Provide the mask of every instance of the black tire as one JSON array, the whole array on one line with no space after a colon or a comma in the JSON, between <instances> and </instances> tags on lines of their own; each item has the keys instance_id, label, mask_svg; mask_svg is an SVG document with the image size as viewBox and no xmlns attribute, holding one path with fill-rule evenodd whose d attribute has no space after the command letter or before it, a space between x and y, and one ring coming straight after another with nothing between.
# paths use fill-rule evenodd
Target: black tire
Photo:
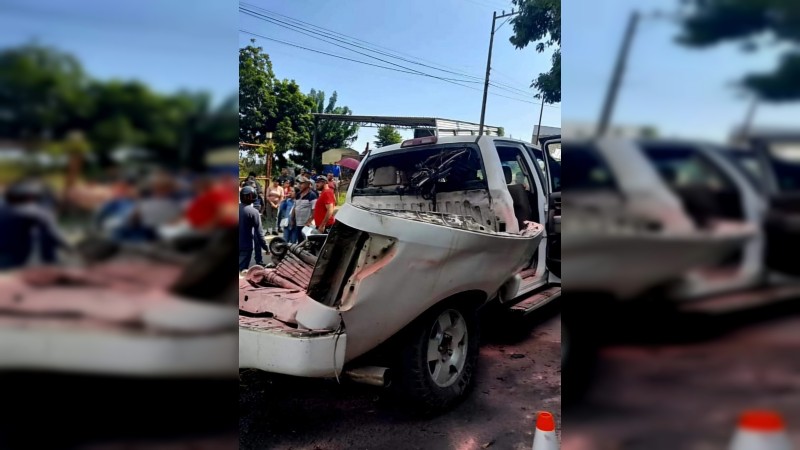
<instances>
[{"instance_id":1,"label":"black tire","mask_svg":"<svg viewBox=\"0 0 800 450\"><path fill-rule=\"evenodd\" d=\"M410 328L403 344L399 375L395 385L403 399L413 410L425 414L434 414L448 409L464 398L471 389L478 357L480 339L477 312L473 306L458 305L454 302L448 302L432 309L416 321ZM459 314L467 331L459 346L463 349L463 365L460 370L450 371L452 378L445 387L436 383L432 374L433 367L428 360L429 342L437 339L434 335L440 333L439 317L446 313L452 313L451 319ZM453 359L449 359L440 365L445 368ZM449 339L452 344L455 339ZM457 348L459 343L454 343Z\"/></svg>"}]
</instances>

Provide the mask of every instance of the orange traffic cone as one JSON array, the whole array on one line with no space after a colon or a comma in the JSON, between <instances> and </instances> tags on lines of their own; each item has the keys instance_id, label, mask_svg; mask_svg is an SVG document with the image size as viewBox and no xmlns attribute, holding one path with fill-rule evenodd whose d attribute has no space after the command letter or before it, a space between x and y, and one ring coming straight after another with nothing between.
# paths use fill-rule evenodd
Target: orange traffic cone
<instances>
[{"instance_id":1,"label":"orange traffic cone","mask_svg":"<svg viewBox=\"0 0 800 450\"><path fill-rule=\"evenodd\" d=\"M532 450L559 450L559 445L555 431L555 422L552 414L548 412L539 412L537 418Z\"/></svg>"},{"instance_id":2,"label":"orange traffic cone","mask_svg":"<svg viewBox=\"0 0 800 450\"><path fill-rule=\"evenodd\" d=\"M792 450L792 446L788 438L782 417L777 413L772 411L758 410L754 410L743 413L740 419L737 431L729 450Z\"/></svg>"}]
</instances>

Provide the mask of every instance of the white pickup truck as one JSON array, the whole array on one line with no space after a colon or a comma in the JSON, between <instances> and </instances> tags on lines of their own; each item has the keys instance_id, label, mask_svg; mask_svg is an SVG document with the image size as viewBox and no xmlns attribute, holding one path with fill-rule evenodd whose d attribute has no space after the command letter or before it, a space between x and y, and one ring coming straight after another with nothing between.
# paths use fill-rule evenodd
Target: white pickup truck
<instances>
[{"instance_id":1,"label":"white pickup truck","mask_svg":"<svg viewBox=\"0 0 800 450\"><path fill-rule=\"evenodd\" d=\"M669 319L663 313L671 310L723 313L800 296L800 284L791 277L799 272L787 250L797 245L800 227L792 225L792 198L791 193L781 192L758 180L772 180L769 174L792 173L787 164L761 153L732 154L729 149L709 143L675 140L639 140L603 138L597 140L568 142L567 155L569 170L566 180L570 225L561 250L566 253L571 308L564 313L564 333L570 345L563 346L567 356L563 373L566 380L565 403L579 399L588 386L596 346L612 325L615 308L623 304L642 306L641 312L655 313L662 323ZM739 164L735 161L754 163L764 171L752 173L753 165ZM637 320L645 321L649 318L637 313ZM793 182L784 180L784 186L791 186Z\"/></svg>"},{"instance_id":2,"label":"white pickup truck","mask_svg":"<svg viewBox=\"0 0 800 450\"><path fill-rule=\"evenodd\" d=\"M353 380L381 386L394 385L414 406L427 410L445 409L464 396L470 384L478 355L478 310L493 302L523 312L531 312L560 296L560 160L554 157L560 150L560 138L548 140L540 147L503 137L421 137L370 151L360 164L329 235L313 236L303 244L288 245L277 239L270 242L275 268L252 267L240 281L239 316L239 369L254 369L292 376L321 378L346 376Z\"/></svg>"}]
</instances>

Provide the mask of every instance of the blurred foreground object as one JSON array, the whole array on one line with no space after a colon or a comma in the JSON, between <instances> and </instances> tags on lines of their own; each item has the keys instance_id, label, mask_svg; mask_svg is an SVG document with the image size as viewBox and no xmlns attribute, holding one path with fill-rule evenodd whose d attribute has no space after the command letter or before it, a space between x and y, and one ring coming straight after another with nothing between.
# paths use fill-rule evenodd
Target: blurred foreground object
<instances>
[{"instance_id":1,"label":"blurred foreground object","mask_svg":"<svg viewBox=\"0 0 800 450\"><path fill-rule=\"evenodd\" d=\"M739 82L740 86L750 91L762 100L774 102L800 101L800 54L796 51L800 43L800 9L795 1L788 0L755 1L751 0L683 0L689 7L682 16L683 32L678 41L690 47L705 48L736 41L746 52L779 48L783 49L778 65L770 72L753 73L745 75Z\"/></svg>"},{"instance_id":2,"label":"blurred foreground object","mask_svg":"<svg viewBox=\"0 0 800 450\"><path fill-rule=\"evenodd\" d=\"M176 286L187 285L184 290L203 289L198 283L195 266L182 267L174 262L160 261L152 254L137 258L128 256L72 268L31 268L3 274L0 282L0 368L20 370L38 369L86 373L153 377L235 377L237 335L232 305L224 302L225 291L217 290L217 302L203 301L173 293ZM206 281L205 291L211 287Z\"/></svg>"},{"instance_id":3,"label":"blurred foreground object","mask_svg":"<svg viewBox=\"0 0 800 450\"><path fill-rule=\"evenodd\" d=\"M779 414L771 411L758 411L754 410L743 413L731 445L729 450L792 450L792 445L788 438L783 419Z\"/></svg>"}]
</instances>

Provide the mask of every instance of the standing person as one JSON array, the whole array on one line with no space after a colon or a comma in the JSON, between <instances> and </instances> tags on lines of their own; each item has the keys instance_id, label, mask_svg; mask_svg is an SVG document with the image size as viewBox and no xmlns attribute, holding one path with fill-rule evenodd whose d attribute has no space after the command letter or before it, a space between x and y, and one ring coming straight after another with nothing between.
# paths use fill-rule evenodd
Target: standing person
<instances>
[{"instance_id":1,"label":"standing person","mask_svg":"<svg viewBox=\"0 0 800 450\"><path fill-rule=\"evenodd\" d=\"M281 186L284 186L287 181L293 186L295 181L295 177L290 175L288 169L289 168L284 168L281 170L281 174L278 179L278 180Z\"/></svg>"},{"instance_id":2,"label":"standing person","mask_svg":"<svg viewBox=\"0 0 800 450\"><path fill-rule=\"evenodd\" d=\"M338 184L334 179L333 173L328 171L327 176L327 182L328 186L333 192L336 203L338 205L339 192L338 191Z\"/></svg>"},{"instance_id":3,"label":"standing person","mask_svg":"<svg viewBox=\"0 0 800 450\"><path fill-rule=\"evenodd\" d=\"M250 186L245 186L240 192L239 217L239 272L249 268L251 259L253 255L254 243L258 246L258 254L262 250L268 250L268 246L265 240L261 220L260 214L253 206L257 194L254 188Z\"/></svg>"},{"instance_id":4,"label":"standing person","mask_svg":"<svg viewBox=\"0 0 800 450\"><path fill-rule=\"evenodd\" d=\"M37 231L40 239L46 239L50 244L71 250L72 246L68 242L59 228L52 213L42 205L39 197L23 190L12 187L6 193L5 203L0 205L0 270L19 268L26 264L33 251L32 235Z\"/></svg>"},{"instance_id":5,"label":"standing person","mask_svg":"<svg viewBox=\"0 0 800 450\"><path fill-rule=\"evenodd\" d=\"M272 186L267 189L266 207L265 210L265 218L267 226L267 232L276 236L279 228L278 217L278 209L283 200L284 190L279 184L277 179L272 181Z\"/></svg>"},{"instance_id":6,"label":"standing person","mask_svg":"<svg viewBox=\"0 0 800 450\"><path fill-rule=\"evenodd\" d=\"M286 225L283 229L284 240L289 243L297 243L296 228L292 221L292 215L295 195L300 192L293 187L289 187L284 202L284 212L286 220Z\"/></svg>"},{"instance_id":7,"label":"standing person","mask_svg":"<svg viewBox=\"0 0 800 450\"><path fill-rule=\"evenodd\" d=\"M301 242L305 239L302 233L302 228L308 226L312 226L313 222L313 210L318 197L316 193L311 188L311 182L308 178L302 177L299 179L300 187L300 192L296 193L291 222L295 227L295 235L297 242Z\"/></svg>"},{"instance_id":8,"label":"standing person","mask_svg":"<svg viewBox=\"0 0 800 450\"><path fill-rule=\"evenodd\" d=\"M278 216L279 233L284 232L285 229L289 227L289 214L293 205L294 189L293 185L289 180L285 180L282 184L283 194L282 200L279 207Z\"/></svg>"},{"instance_id":9,"label":"standing person","mask_svg":"<svg viewBox=\"0 0 800 450\"><path fill-rule=\"evenodd\" d=\"M256 190L256 199L253 205L260 214L264 213L265 206L265 202L263 198L263 193L259 191L258 187L259 185L255 179L251 177L246 181L245 186L249 186Z\"/></svg>"},{"instance_id":10,"label":"standing person","mask_svg":"<svg viewBox=\"0 0 800 450\"><path fill-rule=\"evenodd\" d=\"M335 222L334 214L335 208L335 203L333 191L328 185L327 179L323 176L319 176L316 180L316 186L319 193L319 197L314 207L314 222L318 232L323 233L328 233Z\"/></svg>"},{"instance_id":11,"label":"standing person","mask_svg":"<svg viewBox=\"0 0 800 450\"><path fill-rule=\"evenodd\" d=\"M263 196L263 188L259 182L257 181L255 172L251 171L248 174L248 180L252 180L254 182L257 194L260 196Z\"/></svg>"},{"instance_id":12,"label":"standing person","mask_svg":"<svg viewBox=\"0 0 800 450\"><path fill-rule=\"evenodd\" d=\"M251 178L247 182L246 187L249 187L256 192L255 199L252 204L253 208L257 211L260 217L263 213L265 208L264 204L265 202L262 197L262 195L258 193L255 180ZM253 249L255 262L259 265L264 265L263 260L263 256L259 242L259 237L253 236ZM263 231L261 237L263 240Z\"/></svg>"}]
</instances>

